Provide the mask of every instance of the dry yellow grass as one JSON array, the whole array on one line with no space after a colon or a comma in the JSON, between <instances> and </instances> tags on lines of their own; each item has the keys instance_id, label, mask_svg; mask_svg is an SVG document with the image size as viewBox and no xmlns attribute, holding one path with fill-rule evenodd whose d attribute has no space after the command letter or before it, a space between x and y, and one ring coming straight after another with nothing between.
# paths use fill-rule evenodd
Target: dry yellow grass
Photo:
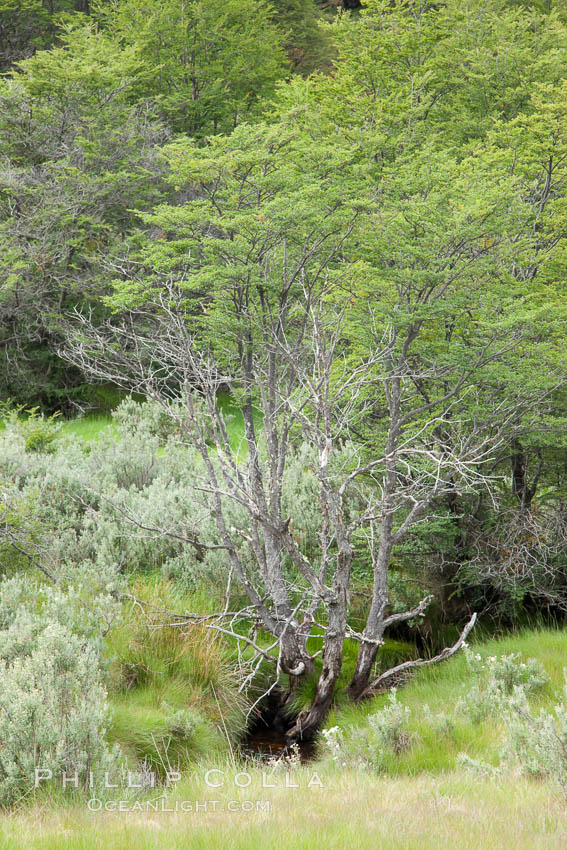
<instances>
[{"instance_id":1,"label":"dry yellow grass","mask_svg":"<svg viewBox=\"0 0 567 850\"><path fill-rule=\"evenodd\" d=\"M553 786L514 777L494 781L458 772L436 777L425 775L413 778L383 778L355 772L326 770L320 777L324 787L306 787L314 768L304 767L290 774L300 788L286 788L284 773L270 779L276 788L263 788L260 770L250 771L251 785L240 789L234 783L235 770L226 767L223 787L216 789L207 788L204 781L205 767L183 782L168 799L167 808L173 809L183 801L207 803L207 810L90 813L85 805L66 808L36 807L3 818L0 822L0 846L6 850L103 850L179 850L192 847L207 850L320 850L419 850L530 850L567 847L567 807L561 793ZM243 811L248 800L253 811ZM220 773L211 778L221 781Z\"/></svg>"}]
</instances>

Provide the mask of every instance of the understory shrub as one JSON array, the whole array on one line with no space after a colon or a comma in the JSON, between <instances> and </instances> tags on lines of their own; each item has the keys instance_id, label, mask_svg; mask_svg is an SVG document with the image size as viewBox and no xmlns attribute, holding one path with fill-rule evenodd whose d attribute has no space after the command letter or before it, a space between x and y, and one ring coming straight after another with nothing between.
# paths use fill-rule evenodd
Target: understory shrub
<instances>
[{"instance_id":1,"label":"understory shrub","mask_svg":"<svg viewBox=\"0 0 567 850\"><path fill-rule=\"evenodd\" d=\"M537 712L530 706L524 688L517 685L504 705L504 717L507 729L507 755L515 761L521 772L529 776L549 779L558 783L567 798L567 682L563 690L563 699L555 705L552 711L541 709Z\"/></svg>"},{"instance_id":2,"label":"understory shrub","mask_svg":"<svg viewBox=\"0 0 567 850\"><path fill-rule=\"evenodd\" d=\"M462 744L471 746L472 754L462 753L456 758L462 765L488 775L494 773L495 767L475 758L479 742L486 736L487 728L497 726L500 739L496 759L504 750L527 765L530 771L551 775L553 760L560 758L564 734L567 754L567 710L557 709L553 722L544 714L534 718L530 712L528 696L542 689L549 681L549 675L535 659L522 660L520 653L484 657L466 647L465 652L468 677L458 680L464 691L464 697L454 690L454 699L447 702L442 711L435 711L424 701L411 708L400 700L395 689L390 690L383 708L357 715L347 711L342 724L340 711L335 715L339 723L321 731L320 742L322 755L342 766L356 766L379 772L428 767L452 766ZM548 755L545 762L546 741L553 742L557 752ZM565 774L567 778L567 756L565 756Z\"/></svg>"},{"instance_id":3,"label":"understory shrub","mask_svg":"<svg viewBox=\"0 0 567 850\"><path fill-rule=\"evenodd\" d=\"M8 805L34 789L35 769L51 770L54 778L77 776L82 786L87 786L92 771L95 785L100 781L104 772L118 766L119 754L108 747L104 737L108 719L108 703L100 659L103 625L96 609L100 603L109 611L109 601L103 596L86 609L78 590L65 591L55 587L37 586L29 579L20 576L0 582L0 805Z\"/></svg>"},{"instance_id":4,"label":"understory shrub","mask_svg":"<svg viewBox=\"0 0 567 850\"><path fill-rule=\"evenodd\" d=\"M51 453L56 450L56 441L61 425L58 421L58 414L47 416L39 412L37 407L28 409L21 407L10 409L6 403L0 403L0 416L7 420L8 426L22 437L26 452Z\"/></svg>"},{"instance_id":5,"label":"understory shrub","mask_svg":"<svg viewBox=\"0 0 567 850\"><path fill-rule=\"evenodd\" d=\"M385 769L387 756L400 754L411 746L412 736L409 727L410 709L398 701L396 689L391 689L386 706L366 718L366 722L346 736L338 725L322 731L323 749L333 760L343 766L364 766L381 773Z\"/></svg>"},{"instance_id":6,"label":"understory shrub","mask_svg":"<svg viewBox=\"0 0 567 850\"><path fill-rule=\"evenodd\" d=\"M469 669L474 675L473 684L468 688L466 696L458 701L456 711L465 713L473 722L477 723L500 711L506 700L516 688L520 689L524 694L541 688L549 681L549 677L539 662L534 659L522 660L520 655L515 653L499 656L489 656L485 658L466 647L464 651Z\"/></svg>"},{"instance_id":7,"label":"understory shrub","mask_svg":"<svg viewBox=\"0 0 567 850\"><path fill-rule=\"evenodd\" d=\"M203 491L202 458L186 441L179 424L185 415L181 403L175 409L179 423L166 414L157 403L136 401L130 398L123 400L113 415L114 428L85 443L75 435L59 433L51 453L26 451L26 439L19 422L10 418L0 437L0 465L9 489L9 511L14 514L29 505L29 515L20 517L25 546L16 549L11 541L0 552L0 569L6 574L27 564L26 560L49 565L49 573L56 576L70 565L89 564L96 574L113 565L125 575L158 574L190 591L206 586L211 608L224 606L229 567L212 509L212 497ZM315 560L320 552L318 485L313 474L310 450L300 445L291 451L282 494L283 510L293 517L293 533L308 558ZM234 538L241 562L262 587L249 541L251 520L244 506L227 497L223 503L225 526L243 531ZM242 589L233 580L230 592L237 608L246 603ZM296 569L289 563L285 566L294 582ZM214 451L210 460L217 463Z\"/></svg>"},{"instance_id":8,"label":"understory shrub","mask_svg":"<svg viewBox=\"0 0 567 850\"><path fill-rule=\"evenodd\" d=\"M461 764L475 771L488 775L514 769L529 776L549 779L558 783L567 797L567 680L563 690L563 699L556 703L551 711L544 708L537 710L530 703L528 694L549 683L549 677L535 658L522 663L518 654L487 658L485 663L479 656L468 653L468 659L471 669L480 677L484 674L484 683L480 686L477 682L470 690L465 700L458 704L457 709L466 709L475 722L497 712L504 726L502 757L498 766L490 765L461 753L459 760Z\"/></svg>"},{"instance_id":9,"label":"understory shrub","mask_svg":"<svg viewBox=\"0 0 567 850\"><path fill-rule=\"evenodd\" d=\"M51 453L26 451L26 439L20 422L10 418L0 437L0 467L9 487L11 504L30 505L35 527L44 534L35 535L35 548L58 569L67 564L90 563L96 572L111 564L119 566L124 574L159 573L166 579L174 579L187 590L206 585L213 604L222 604L228 573L226 550L219 548L219 533L208 494L202 490L202 458L184 439L180 426L154 402L137 402L128 397L118 407L113 416L115 427L87 443L73 435L59 433ZM284 483L283 506L294 518L294 534L309 557L316 558L320 543L317 534L319 517L318 486L312 471L309 451L302 445L292 452ZM244 531L235 538L241 560L254 572L254 560L246 537L250 522L248 514L236 501L226 498L223 505L226 525ZM183 407L179 405L175 412L183 422ZM194 546L188 541L197 538L202 547ZM12 560L18 557L12 547Z\"/></svg>"}]
</instances>

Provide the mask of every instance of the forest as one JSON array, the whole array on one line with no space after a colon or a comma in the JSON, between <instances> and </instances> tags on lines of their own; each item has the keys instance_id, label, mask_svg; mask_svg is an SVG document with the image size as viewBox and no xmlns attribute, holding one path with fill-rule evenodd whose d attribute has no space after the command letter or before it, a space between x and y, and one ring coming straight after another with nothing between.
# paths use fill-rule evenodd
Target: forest
<instances>
[{"instance_id":1,"label":"forest","mask_svg":"<svg viewBox=\"0 0 567 850\"><path fill-rule=\"evenodd\" d=\"M567 297L567 4L558 0L0 0L0 848L317 848L564 848L567 781Z\"/></svg>"}]
</instances>

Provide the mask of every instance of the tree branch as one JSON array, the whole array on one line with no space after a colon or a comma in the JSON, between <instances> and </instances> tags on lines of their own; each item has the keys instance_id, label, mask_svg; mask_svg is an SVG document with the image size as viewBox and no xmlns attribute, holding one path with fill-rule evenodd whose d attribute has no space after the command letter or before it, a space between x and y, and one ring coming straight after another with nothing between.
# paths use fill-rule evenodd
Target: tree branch
<instances>
[{"instance_id":1,"label":"tree branch","mask_svg":"<svg viewBox=\"0 0 567 850\"><path fill-rule=\"evenodd\" d=\"M461 633L455 644L442 650L439 654L430 659L419 659L407 661L383 673L371 682L369 686L361 693L359 699L369 696L381 685L386 681L399 673L424 666L439 663L449 658L461 649L465 642L468 635L475 625L477 618L477 614L475 612Z\"/></svg>"}]
</instances>

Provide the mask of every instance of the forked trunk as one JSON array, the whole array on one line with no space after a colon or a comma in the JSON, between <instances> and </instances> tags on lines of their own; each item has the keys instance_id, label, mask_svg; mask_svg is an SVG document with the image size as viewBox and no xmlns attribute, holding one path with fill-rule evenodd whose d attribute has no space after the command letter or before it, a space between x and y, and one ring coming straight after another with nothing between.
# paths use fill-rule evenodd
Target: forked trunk
<instances>
[{"instance_id":1,"label":"forked trunk","mask_svg":"<svg viewBox=\"0 0 567 850\"><path fill-rule=\"evenodd\" d=\"M317 689L311 706L306 712L301 712L292 728L287 733L289 740L305 740L313 737L330 709L337 681L341 671L347 622L348 590L352 557L352 549L346 540L342 538L334 584L335 599L329 604L327 628L324 642L322 671L317 683Z\"/></svg>"},{"instance_id":2,"label":"forked trunk","mask_svg":"<svg viewBox=\"0 0 567 850\"><path fill-rule=\"evenodd\" d=\"M357 701L365 691L368 685L376 657L378 648L377 644L364 643L360 647L357 659L355 671L350 682L347 690L349 695L352 700Z\"/></svg>"}]
</instances>

